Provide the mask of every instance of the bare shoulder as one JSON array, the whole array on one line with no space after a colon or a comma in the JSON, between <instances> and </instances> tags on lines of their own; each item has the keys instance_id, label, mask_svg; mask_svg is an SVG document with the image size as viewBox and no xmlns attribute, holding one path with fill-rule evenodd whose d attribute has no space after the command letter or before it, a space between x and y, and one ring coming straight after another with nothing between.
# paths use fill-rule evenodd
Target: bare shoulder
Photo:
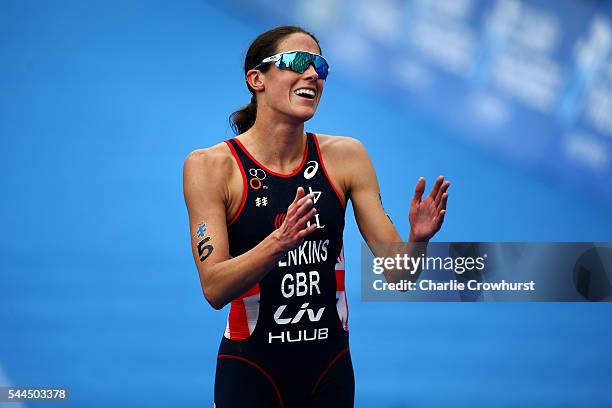
<instances>
[{"instance_id":1,"label":"bare shoulder","mask_svg":"<svg viewBox=\"0 0 612 408\"><path fill-rule=\"evenodd\" d=\"M208 148L198 149L191 152L185 159L185 170L217 170L224 171L231 170L233 157L230 150L225 142L222 142Z\"/></svg>"},{"instance_id":2,"label":"bare shoulder","mask_svg":"<svg viewBox=\"0 0 612 408\"><path fill-rule=\"evenodd\" d=\"M332 183L340 196L344 197L340 200L344 203L349 196L354 177L360 173L361 169L369 159L363 143L354 137L344 136L338 136L322 134L316 134L320 149L322 158Z\"/></svg>"},{"instance_id":3,"label":"bare shoulder","mask_svg":"<svg viewBox=\"0 0 612 408\"><path fill-rule=\"evenodd\" d=\"M347 136L340 136L321 134L316 134L322 154L327 158L332 160L337 159L339 160L343 158L350 157L353 159L357 159L367 154L365 147L361 141L353 137Z\"/></svg>"},{"instance_id":4,"label":"bare shoulder","mask_svg":"<svg viewBox=\"0 0 612 408\"><path fill-rule=\"evenodd\" d=\"M206 192L210 193L214 191L218 192L220 197L227 199L228 193L228 185L235 175L236 167L235 161L229 148L226 143L222 142L211 147L192 151L185 159L184 166L183 180L185 192L194 191Z\"/></svg>"}]
</instances>

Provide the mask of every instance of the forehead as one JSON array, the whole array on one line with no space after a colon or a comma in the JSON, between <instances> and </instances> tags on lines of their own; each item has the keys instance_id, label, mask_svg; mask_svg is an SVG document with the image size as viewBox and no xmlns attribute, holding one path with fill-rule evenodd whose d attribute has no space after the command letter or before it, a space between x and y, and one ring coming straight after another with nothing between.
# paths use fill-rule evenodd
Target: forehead
<instances>
[{"instance_id":1,"label":"forehead","mask_svg":"<svg viewBox=\"0 0 612 408\"><path fill-rule=\"evenodd\" d=\"M320 52L318 45L310 35L303 33L293 33L284 38L280 42L277 48L277 52L282 52L295 50L299 50L308 51L314 53L319 54Z\"/></svg>"}]
</instances>

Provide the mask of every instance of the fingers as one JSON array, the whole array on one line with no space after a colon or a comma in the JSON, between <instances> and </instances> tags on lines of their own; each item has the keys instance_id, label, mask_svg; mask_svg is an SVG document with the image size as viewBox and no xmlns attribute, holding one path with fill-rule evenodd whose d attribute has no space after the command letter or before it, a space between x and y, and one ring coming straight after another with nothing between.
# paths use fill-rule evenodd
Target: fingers
<instances>
[{"instance_id":1,"label":"fingers","mask_svg":"<svg viewBox=\"0 0 612 408\"><path fill-rule=\"evenodd\" d=\"M443 210L439 213L437 225L437 229L438 231L441 227L442 223L443 223L446 212L446 210Z\"/></svg>"},{"instance_id":2,"label":"fingers","mask_svg":"<svg viewBox=\"0 0 612 408\"><path fill-rule=\"evenodd\" d=\"M312 233L317 229L317 225L315 224L311 224L311 225L303 229L296 234L296 236L298 240L298 242L301 242L304 238Z\"/></svg>"},{"instance_id":3,"label":"fingers","mask_svg":"<svg viewBox=\"0 0 612 408\"><path fill-rule=\"evenodd\" d=\"M298 209L308 200L313 200L315 194L311 193L307 195L304 195L304 190L302 187L298 187L296 195L293 202L289 206L287 212L287 218L291 217L296 211Z\"/></svg>"},{"instance_id":4,"label":"fingers","mask_svg":"<svg viewBox=\"0 0 612 408\"><path fill-rule=\"evenodd\" d=\"M441 211L445 211L448 197L448 193L444 193L441 198L436 208L437 210L437 212L439 215Z\"/></svg>"},{"instance_id":5,"label":"fingers","mask_svg":"<svg viewBox=\"0 0 612 408\"><path fill-rule=\"evenodd\" d=\"M297 221L296 226L300 229L316 214L316 210L317 209L313 208L309 211Z\"/></svg>"},{"instance_id":6,"label":"fingers","mask_svg":"<svg viewBox=\"0 0 612 408\"><path fill-rule=\"evenodd\" d=\"M439 204L442 198L446 191L449 187L451 182L447 181L443 183L437 194L435 198L435 203L438 204Z\"/></svg>"},{"instance_id":7,"label":"fingers","mask_svg":"<svg viewBox=\"0 0 612 408\"><path fill-rule=\"evenodd\" d=\"M308 212L313 205L314 204L313 197L310 193L309 195L304 196L303 198L299 200L296 207L295 212L293 215L296 219L301 217L305 212Z\"/></svg>"},{"instance_id":8,"label":"fingers","mask_svg":"<svg viewBox=\"0 0 612 408\"><path fill-rule=\"evenodd\" d=\"M432 189L429 195L430 198L435 201L444 180L444 176L439 176L436 180Z\"/></svg>"},{"instance_id":9,"label":"fingers","mask_svg":"<svg viewBox=\"0 0 612 408\"><path fill-rule=\"evenodd\" d=\"M316 223L307 226L308 221L318 212L313 208L314 202L314 193L304 195L304 189L299 187L293 202L292 202L287 211L287 215L281 227L279 228L277 237L282 243L283 247L287 250L294 248L302 243L305 237L315 231L317 227Z\"/></svg>"},{"instance_id":10,"label":"fingers","mask_svg":"<svg viewBox=\"0 0 612 408\"><path fill-rule=\"evenodd\" d=\"M416 185L414 196L412 201L415 203L419 203L425 190L425 186L426 184L425 180L422 176L418 181Z\"/></svg>"},{"instance_id":11,"label":"fingers","mask_svg":"<svg viewBox=\"0 0 612 408\"><path fill-rule=\"evenodd\" d=\"M304 228L304 224L316 213L316 209L312 208L314 204L314 194L309 194L302 197L291 205L288 211L284 224L287 230L292 231L298 231ZM297 196L299 196L299 191Z\"/></svg>"},{"instance_id":12,"label":"fingers","mask_svg":"<svg viewBox=\"0 0 612 408\"><path fill-rule=\"evenodd\" d=\"M287 226L292 233L296 233L305 228L306 223L316 214L316 209L312 208L312 201L308 200L307 202L303 204L300 208L295 214L293 218L289 222L291 223Z\"/></svg>"},{"instance_id":13,"label":"fingers","mask_svg":"<svg viewBox=\"0 0 612 408\"><path fill-rule=\"evenodd\" d=\"M301 186L297 188L296 193L296 194L293 201L289 206L288 210L289 210L293 207L291 206L295 206L298 201L305 196L305 192L303 188Z\"/></svg>"},{"instance_id":14,"label":"fingers","mask_svg":"<svg viewBox=\"0 0 612 408\"><path fill-rule=\"evenodd\" d=\"M295 203L303 197L304 197L305 193L304 188L300 186L301 187L298 187L296 191L296 195L293 201L293 203Z\"/></svg>"},{"instance_id":15,"label":"fingers","mask_svg":"<svg viewBox=\"0 0 612 408\"><path fill-rule=\"evenodd\" d=\"M316 213L316 209L312 208L294 224L292 229L293 241L294 243L292 247L301 245L305 238L317 229L317 225L318 224L314 223L308 226L307 223Z\"/></svg>"}]
</instances>

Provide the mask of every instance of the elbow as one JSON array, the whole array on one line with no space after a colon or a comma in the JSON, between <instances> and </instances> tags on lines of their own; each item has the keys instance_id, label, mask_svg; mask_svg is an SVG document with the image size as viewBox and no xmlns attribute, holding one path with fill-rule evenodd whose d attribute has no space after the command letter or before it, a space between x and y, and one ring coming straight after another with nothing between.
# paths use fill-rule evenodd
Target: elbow
<instances>
[{"instance_id":1,"label":"elbow","mask_svg":"<svg viewBox=\"0 0 612 408\"><path fill-rule=\"evenodd\" d=\"M202 287L204 296L206 300L214 310L221 310L228 302L223 301L216 291L212 289L209 285L207 285Z\"/></svg>"},{"instance_id":2,"label":"elbow","mask_svg":"<svg viewBox=\"0 0 612 408\"><path fill-rule=\"evenodd\" d=\"M212 308L218 311L219 310L223 309L224 306L226 306L222 303L211 300L207 298L208 303L210 304Z\"/></svg>"},{"instance_id":3,"label":"elbow","mask_svg":"<svg viewBox=\"0 0 612 408\"><path fill-rule=\"evenodd\" d=\"M203 271L199 269L201 287L204 297L213 309L218 310L222 309L228 302L224 299L223 294L219 289L219 285L215 283L213 268L207 269L206 276Z\"/></svg>"},{"instance_id":4,"label":"elbow","mask_svg":"<svg viewBox=\"0 0 612 408\"><path fill-rule=\"evenodd\" d=\"M226 305L216 297L210 295L204 292L204 296L206 300L213 309L217 310L221 310Z\"/></svg>"}]
</instances>

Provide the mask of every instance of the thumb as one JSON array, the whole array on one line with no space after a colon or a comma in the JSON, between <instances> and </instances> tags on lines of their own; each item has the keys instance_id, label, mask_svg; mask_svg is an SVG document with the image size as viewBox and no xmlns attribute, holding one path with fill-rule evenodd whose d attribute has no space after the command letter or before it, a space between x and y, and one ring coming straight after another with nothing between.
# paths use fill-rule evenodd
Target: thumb
<instances>
[{"instance_id":1,"label":"thumb","mask_svg":"<svg viewBox=\"0 0 612 408\"><path fill-rule=\"evenodd\" d=\"M300 186L300 187L297 188L296 195L293 202L295 203L301 199L301 198L305 196L305 193L304 188Z\"/></svg>"}]
</instances>

